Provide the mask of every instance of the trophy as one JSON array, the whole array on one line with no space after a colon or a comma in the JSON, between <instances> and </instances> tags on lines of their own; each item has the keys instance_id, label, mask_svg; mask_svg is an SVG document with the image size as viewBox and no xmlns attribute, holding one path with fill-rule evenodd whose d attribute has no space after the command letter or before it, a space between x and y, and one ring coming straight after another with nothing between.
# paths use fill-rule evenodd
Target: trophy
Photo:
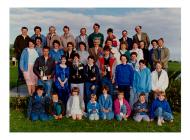
<instances>
[{"instance_id":1,"label":"trophy","mask_svg":"<svg viewBox=\"0 0 190 140\"><path fill-rule=\"evenodd\" d=\"M47 70L48 69L47 66L41 66L43 67L39 67L40 73L41 78L42 76L42 80L48 80L47 76L45 76L45 73Z\"/></svg>"}]
</instances>

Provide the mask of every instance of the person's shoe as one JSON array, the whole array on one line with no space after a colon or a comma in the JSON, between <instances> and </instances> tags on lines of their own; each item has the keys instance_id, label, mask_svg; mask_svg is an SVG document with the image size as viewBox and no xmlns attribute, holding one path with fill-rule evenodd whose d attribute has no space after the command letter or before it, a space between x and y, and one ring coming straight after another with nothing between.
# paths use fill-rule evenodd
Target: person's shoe
<instances>
[{"instance_id":1,"label":"person's shoe","mask_svg":"<svg viewBox=\"0 0 190 140\"><path fill-rule=\"evenodd\" d=\"M157 124L158 126L162 126L162 123L160 118L159 117Z\"/></svg>"},{"instance_id":2,"label":"person's shoe","mask_svg":"<svg viewBox=\"0 0 190 140\"><path fill-rule=\"evenodd\" d=\"M165 123L164 118L163 120L163 116L161 119L161 123Z\"/></svg>"},{"instance_id":3,"label":"person's shoe","mask_svg":"<svg viewBox=\"0 0 190 140\"><path fill-rule=\"evenodd\" d=\"M169 123L173 123L173 119L169 121L171 122Z\"/></svg>"}]
</instances>

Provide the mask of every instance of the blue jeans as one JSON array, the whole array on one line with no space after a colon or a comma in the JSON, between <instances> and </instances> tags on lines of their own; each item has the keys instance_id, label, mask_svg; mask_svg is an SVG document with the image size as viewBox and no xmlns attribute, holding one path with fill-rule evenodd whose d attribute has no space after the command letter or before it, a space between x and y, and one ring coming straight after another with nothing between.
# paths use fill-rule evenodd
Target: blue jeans
<instances>
[{"instance_id":1,"label":"blue jeans","mask_svg":"<svg viewBox=\"0 0 190 140\"><path fill-rule=\"evenodd\" d=\"M114 88L111 80L106 77L103 77L101 80L102 87L104 85L105 85L109 87L109 93L113 98L114 91L113 93L114 89Z\"/></svg>"},{"instance_id":2,"label":"blue jeans","mask_svg":"<svg viewBox=\"0 0 190 140\"><path fill-rule=\"evenodd\" d=\"M31 120L33 121L42 120L40 121L45 121L49 120L49 118L47 114L43 113L36 113L32 112L31 115Z\"/></svg>"},{"instance_id":3,"label":"blue jeans","mask_svg":"<svg viewBox=\"0 0 190 140\"><path fill-rule=\"evenodd\" d=\"M128 85L118 85L118 89L124 91L125 94L124 95L126 100L129 102L130 96L130 86Z\"/></svg>"},{"instance_id":4,"label":"blue jeans","mask_svg":"<svg viewBox=\"0 0 190 140\"><path fill-rule=\"evenodd\" d=\"M125 116L127 113L127 109L125 105L122 105L120 111L121 114L122 112ZM122 116L119 114L116 115L116 120L121 121L122 120Z\"/></svg>"},{"instance_id":5,"label":"blue jeans","mask_svg":"<svg viewBox=\"0 0 190 140\"><path fill-rule=\"evenodd\" d=\"M52 80L48 80L44 81L40 79L38 81L38 85L42 85L44 87L46 95L50 97L51 97L52 83L53 81Z\"/></svg>"},{"instance_id":6,"label":"blue jeans","mask_svg":"<svg viewBox=\"0 0 190 140\"><path fill-rule=\"evenodd\" d=\"M105 119L110 120L114 118L114 113L111 111L106 113L104 112L100 112L100 118L104 120L107 120Z\"/></svg>"},{"instance_id":7,"label":"blue jeans","mask_svg":"<svg viewBox=\"0 0 190 140\"><path fill-rule=\"evenodd\" d=\"M85 82L85 94L86 92L85 102L88 102L89 101L91 97L90 98L91 94L96 94L98 86L98 85L95 84L90 82ZM93 91L91 88L94 84L95 88Z\"/></svg>"},{"instance_id":8,"label":"blue jeans","mask_svg":"<svg viewBox=\"0 0 190 140\"><path fill-rule=\"evenodd\" d=\"M173 120L173 115L172 114L165 111L160 107L158 107L155 112L155 116L158 117L163 117L163 119L168 121Z\"/></svg>"}]
</instances>

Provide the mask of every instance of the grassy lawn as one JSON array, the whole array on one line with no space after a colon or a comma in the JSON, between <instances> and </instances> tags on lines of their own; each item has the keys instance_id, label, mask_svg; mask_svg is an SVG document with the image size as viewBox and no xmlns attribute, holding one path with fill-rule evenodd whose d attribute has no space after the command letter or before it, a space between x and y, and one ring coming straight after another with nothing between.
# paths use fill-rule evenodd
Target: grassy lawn
<instances>
[{"instance_id":1,"label":"grassy lawn","mask_svg":"<svg viewBox=\"0 0 190 140\"><path fill-rule=\"evenodd\" d=\"M105 121L101 120L97 121L93 121L93 122L86 119L85 119L81 121L73 121L69 118L64 118L60 121L53 120L45 122L37 121L38 122L33 122L29 120L27 120L24 113L23 112L10 109L10 131L13 132L180 132L181 130L181 113L174 112L174 122L172 123L165 123L162 127L158 127L155 120L155 122L148 123L146 122L136 123L131 117L126 123L125 121L119 122L115 120L109 121ZM17 74L17 67L10 66L10 88L12 88L16 86ZM180 63L170 62L169 65L169 75L173 72L181 69L181 65Z\"/></svg>"},{"instance_id":2,"label":"grassy lawn","mask_svg":"<svg viewBox=\"0 0 190 140\"><path fill-rule=\"evenodd\" d=\"M181 121L180 123L181 118L180 113L174 113L174 118L175 118L173 123L166 122L162 127L157 126L156 121L151 123L143 122L138 123L131 119L131 118L127 121L123 121L119 122L115 120L109 121L105 121L101 120L97 121L90 121L86 119L85 119L81 121L74 121L70 119L72 118L63 118L63 119L59 121L53 120L45 122L39 121L33 122L29 120L26 119L24 114L22 112L14 110L10 110L10 132L180 132L181 130Z\"/></svg>"}]
</instances>

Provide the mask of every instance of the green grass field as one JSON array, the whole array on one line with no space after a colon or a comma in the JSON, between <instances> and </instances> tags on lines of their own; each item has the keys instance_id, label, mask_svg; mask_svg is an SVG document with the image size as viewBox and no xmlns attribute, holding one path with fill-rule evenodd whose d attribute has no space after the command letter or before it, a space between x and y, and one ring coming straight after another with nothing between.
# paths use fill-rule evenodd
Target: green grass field
<instances>
[{"instance_id":1,"label":"green grass field","mask_svg":"<svg viewBox=\"0 0 190 140\"><path fill-rule=\"evenodd\" d=\"M162 127L157 126L156 121L151 123L143 122L138 123L131 119L131 118L127 121L123 121L119 122L115 120L109 121L102 120L96 121L90 121L86 119L84 119L80 121L74 121L69 118L64 118L60 121L52 120L45 122L39 121L33 122L29 120L26 119L24 114L23 113L19 111L11 110L10 119L10 131L13 132L180 132L181 130L181 121L180 123L181 118L180 113L174 113L175 119L173 123L166 122Z\"/></svg>"},{"instance_id":2,"label":"green grass field","mask_svg":"<svg viewBox=\"0 0 190 140\"><path fill-rule=\"evenodd\" d=\"M60 121L53 120L45 122L38 121L34 122L31 121L26 119L25 114L21 111L17 111L13 109L10 109L10 132L180 132L181 130L181 113L175 112L174 113L174 122L172 123L166 123L161 127L157 126L156 121L150 123L144 122L139 123L135 122L131 117L127 122L123 121L119 122L115 120L109 121L105 121L101 120L97 121L90 121L86 119L85 119L81 121L74 121L69 118L64 118ZM10 88L12 88L16 86L17 74L17 67L10 66ZM176 71L181 69L181 64L172 62L173 63L169 63L169 73Z\"/></svg>"}]
</instances>

